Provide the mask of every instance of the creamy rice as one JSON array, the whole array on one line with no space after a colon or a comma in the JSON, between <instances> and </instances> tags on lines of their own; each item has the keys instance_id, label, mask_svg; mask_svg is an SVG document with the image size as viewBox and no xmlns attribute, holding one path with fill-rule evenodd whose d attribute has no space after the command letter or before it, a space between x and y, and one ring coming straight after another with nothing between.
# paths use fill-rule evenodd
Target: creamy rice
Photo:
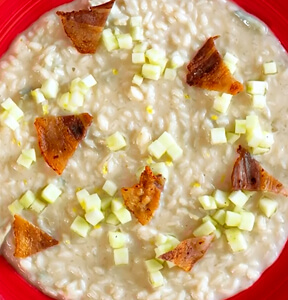
<instances>
[{"instance_id":1,"label":"creamy rice","mask_svg":"<svg viewBox=\"0 0 288 300\"><path fill-rule=\"evenodd\" d=\"M107 27L114 26L115 21L138 15L143 16L145 38L150 45L165 50L168 57L178 50L186 64L177 70L177 77L173 82L163 79L158 81L146 80L139 88L144 100L138 101L128 98L133 75L139 71L139 66L131 63L131 50L117 50L109 53L101 43L95 55L81 55L71 46L54 11L44 16L18 37L1 61L0 102L11 96L26 114L15 133L5 126L0 127L0 157L2 162L0 200L0 241L1 243L13 219L7 206L29 189L36 192L52 181L64 192L60 198L38 215L26 211L23 215L60 241L59 245L22 260L13 259L13 241L9 235L3 248L4 254L29 281L49 295L61 299L178 299L213 300L226 298L246 288L255 282L261 274L279 255L287 239L288 201L280 195L269 195L279 201L278 211L269 220L260 213L255 199L246 205L255 214L256 222L253 231L244 233L249 249L238 253L231 252L224 235L214 241L205 256L187 273L176 267L163 269L166 284L154 290L149 283L144 261L155 257L153 240L158 233L171 233L181 240L191 236L205 214L197 199L200 195L211 194L215 188L230 190L230 175L236 155L236 145L210 145L210 128L223 126L232 130L235 118L244 118L252 111L259 115L261 126L266 130L273 131L275 143L267 154L256 156L264 168L285 184L288 173L288 158L286 154L287 119L288 107L283 100L288 93L287 54L272 34L250 29L233 14L239 8L224 0L175 1L171 0L117 0L108 19ZM114 181L119 188L137 183L135 174L140 167L145 165L148 157L147 145L161 135L165 130L171 133L183 151L183 156L169 167L169 178L162 195L160 207L149 224L143 227L133 218L132 222L116 226L103 223L101 227L92 230L87 238L79 237L69 229L76 215L83 214L75 196L76 189L80 187L92 192L101 188L107 178ZM98 83L87 96L83 107L79 108L79 112L88 112L95 118L86 138L80 145L61 176L57 176L45 163L38 148L36 133L33 124L35 117L42 115L42 108L29 97L29 90L39 87L46 78L53 78L59 81L61 92L66 92L72 79L92 74ZM185 82L187 63L207 38L216 35L221 35L216 42L217 48L223 56L227 50L240 58L235 76L241 82L262 78L262 63L273 60L277 62L278 74L266 77L269 87L267 95L267 110L252 109L250 97L244 92L233 98L228 115L220 116L215 122L211 118L215 113L212 107L216 93L189 87ZM114 266L113 251L108 242L107 232L118 228L129 234L129 265ZM127 142L125 150L111 152L105 145L105 138L117 131L123 133ZM16 164L22 148L36 148L37 162L28 170ZM55 115L67 114L57 104L54 99L49 104L49 113ZM86 1L76 1L60 9L69 10L87 7ZM108 174L103 174L102 169L106 162L108 166ZM151 104L155 114L149 114L146 109ZM142 140L139 136L141 132L145 132L148 140ZM117 26L124 31L127 26ZM200 187L192 184L199 182Z\"/></svg>"}]
</instances>

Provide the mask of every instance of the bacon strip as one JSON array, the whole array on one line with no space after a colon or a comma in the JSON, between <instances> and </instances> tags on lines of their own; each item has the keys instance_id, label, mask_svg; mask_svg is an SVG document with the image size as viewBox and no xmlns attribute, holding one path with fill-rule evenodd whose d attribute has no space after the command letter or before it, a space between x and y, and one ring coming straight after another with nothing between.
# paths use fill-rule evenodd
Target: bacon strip
<instances>
[{"instance_id":1,"label":"bacon strip","mask_svg":"<svg viewBox=\"0 0 288 300\"><path fill-rule=\"evenodd\" d=\"M216 36L214 37L210 37L190 62L187 67L188 71L186 79L187 84L191 86L196 86L204 89L213 90L234 95L242 91L244 86L239 82L233 78L228 68L223 61L221 56L215 47L214 40L220 36Z\"/></svg>"},{"instance_id":2,"label":"bacon strip","mask_svg":"<svg viewBox=\"0 0 288 300\"><path fill-rule=\"evenodd\" d=\"M57 11L56 14L60 17L66 34L70 39L77 50L82 54L95 53L99 43L103 29L109 14L115 1L116 0L112 0L108 2L97 6L94 6L89 9L69 12Z\"/></svg>"},{"instance_id":3,"label":"bacon strip","mask_svg":"<svg viewBox=\"0 0 288 300\"><path fill-rule=\"evenodd\" d=\"M198 260L202 258L208 249L214 237L213 235L198 237L187 239L183 241L174 249L170 251L159 256L160 259L172 262L176 265L181 268L187 272L191 270L194 265Z\"/></svg>"},{"instance_id":4,"label":"bacon strip","mask_svg":"<svg viewBox=\"0 0 288 300\"><path fill-rule=\"evenodd\" d=\"M43 231L18 215L15 215L14 218L13 227L15 242L15 249L14 256L20 258L24 258L58 244L59 242Z\"/></svg>"},{"instance_id":5,"label":"bacon strip","mask_svg":"<svg viewBox=\"0 0 288 300\"><path fill-rule=\"evenodd\" d=\"M80 142L85 136L88 128L91 124L93 118L87 113L83 113L79 115L57 116L37 117L34 123L36 128L38 137L38 141L41 152L46 162L57 174L61 175L67 164L69 159L74 153Z\"/></svg>"},{"instance_id":6,"label":"bacon strip","mask_svg":"<svg viewBox=\"0 0 288 300\"><path fill-rule=\"evenodd\" d=\"M146 225L152 218L156 209L158 208L160 199L161 193L164 187L165 179L160 174L155 176L152 172L149 166L146 166L144 170L141 175L139 184L137 184L129 188L122 188L121 190L125 205L135 216L142 225Z\"/></svg>"},{"instance_id":7,"label":"bacon strip","mask_svg":"<svg viewBox=\"0 0 288 300\"><path fill-rule=\"evenodd\" d=\"M239 146L237 151L240 156L236 159L233 169L231 177L232 185L232 189L235 190L261 191L267 191L285 195L288 196L288 191L284 188L283 184L276 179L261 167L260 163L252 157L250 153L243 147Z\"/></svg>"}]
</instances>

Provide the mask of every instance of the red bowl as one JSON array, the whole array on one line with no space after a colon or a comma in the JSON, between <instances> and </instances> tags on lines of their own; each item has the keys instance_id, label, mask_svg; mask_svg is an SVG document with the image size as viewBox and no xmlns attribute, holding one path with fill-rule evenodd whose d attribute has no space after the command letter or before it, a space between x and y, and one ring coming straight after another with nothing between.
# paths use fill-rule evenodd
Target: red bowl
<instances>
[{"instance_id":1,"label":"red bowl","mask_svg":"<svg viewBox=\"0 0 288 300\"><path fill-rule=\"evenodd\" d=\"M17 35L24 30L44 13L59 5L70 2L73 0L0 0L0 56L7 50L10 44ZM286 245L276 262L264 272L258 281L251 287L231 298L229 300L288 300L288 273L286 269L288 265L288 242ZM265 22L276 35L288 52L288 1L280 0L275 0L271 1L265 0L232 0L244 9ZM46 300L51 299L44 295L26 282L22 277L18 275L12 267L0 255L0 300Z\"/></svg>"}]
</instances>

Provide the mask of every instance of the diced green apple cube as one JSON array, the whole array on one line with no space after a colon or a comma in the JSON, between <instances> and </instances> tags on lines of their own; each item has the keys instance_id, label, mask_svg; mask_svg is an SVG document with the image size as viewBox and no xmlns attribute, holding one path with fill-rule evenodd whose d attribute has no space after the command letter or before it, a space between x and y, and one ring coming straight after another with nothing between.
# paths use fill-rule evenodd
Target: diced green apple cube
<instances>
[{"instance_id":1,"label":"diced green apple cube","mask_svg":"<svg viewBox=\"0 0 288 300\"><path fill-rule=\"evenodd\" d=\"M113 212L120 222L122 224L124 224L130 222L132 219L130 211L125 208L120 208L122 209Z\"/></svg>"},{"instance_id":2,"label":"diced green apple cube","mask_svg":"<svg viewBox=\"0 0 288 300\"><path fill-rule=\"evenodd\" d=\"M136 26L131 28L131 36L133 41L142 41L144 38L144 32L142 27L140 26Z\"/></svg>"},{"instance_id":3,"label":"diced green apple cube","mask_svg":"<svg viewBox=\"0 0 288 300\"><path fill-rule=\"evenodd\" d=\"M33 161L36 162L36 154L35 149L31 148L29 149L24 149L22 150L22 154L28 158L29 158Z\"/></svg>"},{"instance_id":4,"label":"diced green apple cube","mask_svg":"<svg viewBox=\"0 0 288 300\"><path fill-rule=\"evenodd\" d=\"M224 60L225 65L226 65L229 70L231 74L234 74L237 68L236 64L230 63L232 62L226 61Z\"/></svg>"},{"instance_id":5,"label":"diced green apple cube","mask_svg":"<svg viewBox=\"0 0 288 300\"><path fill-rule=\"evenodd\" d=\"M5 114L3 114L2 117L2 122L8 127L12 130L15 131L19 126L19 124L15 118L9 113Z\"/></svg>"},{"instance_id":6,"label":"diced green apple cube","mask_svg":"<svg viewBox=\"0 0 288 300\"><path fill-rule=\"evenodd\" d=\"M271 149L267 148L257 147L256 148L252 148L252 154L257 155L263 154L269 151Z\"/></svg>"},{"instance_id":7,"label":"diced green apple cube","mask_svg":"<svg viewBox=\"0 0 288 300\"><path fill-rule=\"evenodd\" d=\"M34 193L30 190L28 190L19 200L19 201L23 207L27 209L28 208L30 207L35 200L36 198Z\"/></svg>"},{"instance_id":8,"label":"diced green apple cube","mask_svg":"<svg viewBox=\"0 0 288 300\"><path fill-rule=\"evenodd\" d=\"M255 128L260 128L259 117L256 115L250 115L246 116L246 128L247 132L249 132L253 130Z\"/></svg>"},{"instance_id":9,"label":"diced green apple cube","mask_svg":"<svg viewBox=\"0 0 288 300\"><path fill-rule=\"evenodd\" d=\"M216 227L217 226L217 222L212 218L210 217L212 216L207 215L206 216L202 218L202 222L204 223L208 221L209 221Z\"/></svg>"},{"instance_id":10,"label":"diced green apple cube","mask_svg":"<svg viewBox=\"0 0 288 300\"><path fill-rule=\"evenodd\" d=\"M158 247L154 249L156 256L157 257L158 257L163 254L175 248L176 247L174 247L169 243L167 241L167 243L159 245Z\"/></svg>"},{"instance_id":11,"label":"diced green apple cube","mask_svg":"<svg viewBox=\"0 0 288 300\"><path fill-rule=\"evenodd\" d=\"M167 235L165 235L161 233L157 234L155 241L155 245L158 246L166 243L168 239Z\"/></svg>"},{"instance_id":12,"label":"diced green apple cube","mask_svg":"<svg viewBox=\"0 0 288 300\"><path fill-rule=\"evenodd\" d=\"M140 178L140 177L144 170L145 170L145 166L141 166L143 167L138 168L135 175L136 175L136 177L138 180L139 182ZM153 171L153 170L151 171L155 174ZM151 169L151 164L150 167Z\"/></svg>"},{"instance_id":13,"label":"diced green apple cube","mask_svg":"<svg viewBox=\"0 0 288 300\"><path fill-rule=\"evenodd\" d=\"M114 213L110 213L106 219L106 223L108 224L115 225L115 226L119 224L120 222L117 217L116 217Z\"/></svg>"},{"instance_id":14,"label":"diced green apple cube","mask_svg":"<svg viewBox=\"0 0 288 300\"><path fill-rule=\"evenodd\" d=\"M36 198L34 202L33 202L29 208L31 210L37 212L35 213L40 213L45 209L46 205L44 202Z\"/></svg>"},{"instance_id":15,"label":"diced green apple cube","mask_svg":"<svg viewBox=\"0 0 288 300\"><path fill-rule=\"evenodd\" d=\"M130 25L131 27L142 26L142 17L140 16L134 16L130 18Z\"/></svg>"},{"instance_id":16,"label":"diced green apple cube","mask_svg":"<svg viewBox=\"0 0 288 300\"><path fill-rule=\"evenodd\" d=\"M216 228L211 221L206 221L208 222L203 223L193 231L193 234L195 237L208 235L212 233L216 230Z\"/></svg>"},{"instance_id":17,"label":"diced green apple cube","mask_svg":"<svg viewBox=\"0 0 288 300\"><path fill-rule=\"evenodd\" d=\"M167 167L165 163L164 162L160 162L158 163L152 163L150 166L151 169L154 175L156 175L161 174L167 181L169 174L169 172Z\"/></svg>"},{"instance_id":18,"label":"diced green apple cube","mask_svg":"<svg viewBox=\"0 0 288 300\"><path fill-rule=\"evenodd\" d=\"M252 98L253 107L258 108L262 108L266 107L266 95L253 95Z\"/></svg>"},{"instance_id":19,"label":"diced green apple cube","mask_svg":"<svg viewBox=\"0 0 288 300\"><path fill-rule=\"evenodd\" d=\"M153 80L159 80L159 79L161 75L161 67L158 65L148 64L144 63L142 67L142 76L145 78Z\"/></svg>"},{"instance_id":20,"label":"diced green apple cube","mask_svg":"<svg viewBox=\"0 0 288 300\"><path fill-rule=\"evenodd\" d=\"M266 148L270 148L274 143L274 137L272 132L263 131L263 138L261 142L259 143L259 147Z\"/></svg>"},{"instance_id":21,"label":"diced green apple cube","mask_svg":"<svg viewBox=\"0 0 288 300\"><path fill-rule=\"evenodd\" d=\"M212 128L211 131L211 142L213 145L218 144L227 143L226 135L225 130L225 128L221 127L223 128Z\"/></svg>"},{"instance_id":22,"label":"diced green apple cube","mask_svg":"<svg viewBox=\"0 0 288 300\"><path fill-rule=\"evenodd\" d=\"M153 156L158 159L162 157L166 151L166 147L161 143L157 140L153 141L148 147L148 152Z\"/></svg>"},{"instance_id":23,"label":"diced green apple cube","mask_svg":"<svg viewBox=\"0 0 288 300\"><path fill-rule=\"evenodd\" d=\"M133 47L133 42L132 38L130 34L120 34L116 36L119 46L120 49L132 49Z\"/></svg>"},{"instance_id":24,"label":"diced green apple cube","mask_svg":"<svg viewBox=\"0 0 288 300\"><path fill-rule=\"evenodd\" d=\"M217 227L214 233L216 239L219 239L222 235L222 233L220 229L218 228Z\"/></svg>"},{"instance_id":25,"label":"diced green apple cube","mask_svg":"<svg viewBox=\"0 0 288 300\"><path fill-rule=\"evenodd\" d=\"M231 74L235 74L234 73L236 70L236 65L238 61L238 58L232 54L228 52L224 55L223 60L225 64L228 68Z\"/></svg>"},{"instance_id":26,"label":"diced green apple cube","mask_svg":"<svg viewBox=\"0 0 288 300\"><path fill-rule=\"evenodd\" d=\"M71 93L69 92L65 92L67 93L62 94L60 98L59 97L58 102L59 106L63 108L64 109L69 110L70 101L71 97Z\"/></svg>"},{"instance_id":27,"label":"diced green apple cube","mask_svg":"<svg viewBox=\"0 0 288 300\"><path fill-rule=\"evenodd\" d=\"M233 96L225 93L224 92L221 96L217 96L215 99L213 104L213 108L217 111L221 113L226 113L228 109L231 102L232 97Z\"/></svg>"},{"instance_id":28,"label":"diced green apple cube","mask_svg":"<svg viewBox=\"0 0 288 300\"><path fill-rule=\"evenodd\" d=\"M246 88L247 92L248 93L253 95L257 94L258 95L263 95L265 94L267 89L268 89L268 86L266 81L248 81L247 84Z\"/></svg>"},{"instance_id":29,"label":"diced green apple cube","mask_svg":"<svg viewBox=\"0 0 288 300\"><path fill-rule=\"evenodd\" d=\"M82 95L86 95L88 92L90 88L84 83L86 82L89 86L97 83L92 75L88 75L82 79L78 77L74 79L71 81L69 90L71 93L78 92L76 93L81 93Z\"/></svg>"},{"instance_id":30,"label":"diced green apple cube","mask_svg":"<svg viewBox=\"0 0 288 300\"><path fill-rule=\"evenodd\" d=\"M229 144L233 144L240 138L240 134L236 134L232 132L227 132L226 135L227 141Z\"/></svg>"},{"instance_id":31,"label":"diced green apple cube","mask_svg":"<svg viewBox=\"0 0 288 300\"><path fill-rule=\"evenodd\" d=\"M79 216L77 216L74 220L70 227L72 231L73 231L79 235L83 237L85 237L87 236L89 231L90 231L91 227L87 221L83 218Z\"/></svg>"},{"instance_id":32,"label":"diced green apple cube","mask_svg":"<svg viewBox=\"0 0 288 300\"><path fill-rule=\"evenodd\" d=\"M183 151L180 146L176 145L178 144L174 144L172 145L167 149L167 153L171 158L174 161L178 159L182 156L183 152Z\"/></svg>"},{"instance_id":33,"label":"diced green apple cube","mask_svg":"<svg viewBox=\"0 0 288 300\"><path fill-rule=\"evenodd\" d=\"M225 210L221 209L219 210L218 210L214 213L212 217L213 217L213 219L217 221L219 224L223 226L225 223L226 218L226 214Z\"/></svg>"},{"instance_id":34,"label":"diced green apple cube","mask_svg":"<svg viewBox=\"0 0 288 300\"><path fill-rule=\"evenodd\" d=\"M175 79L177 75L177 71L175 69L171 68L166 68L164 72L164 77L166 80L170 80L171 81L175 80Z\"/></svg>"},{"instance_id":35,"label":"diced green apple cube","mask_svg":"<svg viewBox=\"0 0 288 300\"><path fill-rule=\"evenodd\" d=\"M109 243L112 248L116 249L121 248L125 246L128 240L127 234L125 233L119 232L115 232L109 231L108 233Z\"/></svg>"},{"instance_id":36,"label":"diced green apple cube","mask_svg":"<svg viewBox=\"0 0 288 300\"><path fill-rule=\"evenodd\" d=\"M32 159L22 154L18 157L17 162L17 164L20 165L24 166L25 168L29 169L33 161Z\"/></svg>"},{"instance_id":37,"label":"diced green apple cube","mask_svg":"<svg viewBox=\"0 0 288 300\"><path fill-rule=\"evenodd\" d=\"M224 61L227 62L228 62L235 65L238 63L239 59L234 55L228 52L226 52L223 58Z\"/></svg>"},{"instance_id":38,"label":"diced green apple cube","mask_svg":"<svg viewBox=\"0 0 288 300\"><path fill-rule=\"evenodd\" d=\"M128 264L129 262L129 255L128 248L124 247L123 248L115 249L114 250L114 261L115 265L119 265Z\"/></svg>"},{"instance_id":39,"label":"diced green apple cube","mask_svg":"<svg viewBox=\"0 0 288 300\"><path fill-rule=\"evenodd\" d=\"M34 100L35 100L37 104L44 102L46 100L40 88L38 88L36 89L31 91L31 95Z\"/></svg>"},{"instance_id":40,"label":"diced green apple cube","mask_svg":"<svg viewBox=\"0 0 288 300\"><path fill-rule=\"evenodd\" d=\"M177 238L171 235L167 235L167 243L171 245L172 249L174 249L180 242Z\"/></svg>"},{"instance_id":41,"label":"diced green apple cube","mask_svg":"<svg viewBox=\"0 0 288 300\"><path fill-rule=\"evenodd\" d=\"M237 213L241 213L245 211L244 209L237 206L235 206L233 210L233 211Z\"/></svg>"},{"instance_id":42,"label":"diced green apple cube","mask_svg":"<svg viewBox=\"0 0 288 300\"><path fill-rule=\"evenodd\" d=\"M104 215L103 214L100 210L96 209L95 210L91 210L86 213L85 216L86 221L92 225L93 226L97 225L100 222L104 219Z\"/></svg>"},{"instance_id":43,"label":"diced green apple cube","mask_svg":"<svg viewBox=\"0 0 288 300\"><path fill-rule=\"evenodd\" d=\"M76 191L76 196L78 201L83 209L85 209L84 206L85 198L89 196L89 192L85 189L83 189L79 190L77 193Z\"/></svg>"},{"instance_id":44,"label":"diced green apple cube","mask_svg":"<svg viewBox=\"0 0 288 300\"><path fill-rule=\"evenodd\" d=\"M165 148L166 150L172 145L177 143L175 141L171 134L165 131L164 131L158 139L157 139Z\"/></svg>"},{"instance_id":45,"label":"diced green apple cube","mask_svg":"<svg viewBox=\"0 0 288 300\"><path fill-rule=\"evenodd\" d=\"M110 180L106 180L102 188L108 195L112 196L116 193L117 189L118 189L116 184L112 181Z\"/></svg>"},{"instance_id":46,"label":"diced green apple cube","mask_svg":"<svg viewBox=\"0 0 288 300\"><path fill-rule=\"evenodd\" d=\"M274 74L278 73L277 72L277 64L273 61L265 63L263 65L263 71L265 75Z\"/></svg>"},{"instance_id":47,"label":"diced green apple cube","mask_svg":"<svg viewBox=\"0 0 288 300\"><path fill-rule=\"evenodd\" d=\"M143 82L143 77L137 74L136 74L133 76L132 83L137 85L140 86Z\"/></svg>"},{"instance_id":48,"label":"diced green apple cube","mask_svg":"<svg viewBox=\"0 0 288 300\"><path fill-rule=\"evenodd\" d=\"M246 138L249 146L252 147L257 147L259 144L263 139L263 133L260 125L258 116L254 115L248 115L246 118L246 126L247 134Z\"/></svg>"},{"instance_id":49,"label":"diced green apple cube","mask_svg":"<svg viewBox=\"0 0 288 300\"><path fill-rule=\"evenodd\" d=\"M205 210L209 210L216 209L217 207L215 200L216 199L212 196L204 195L205 196L200 196L198 199L202 206Z\"/></svg>"},{"instance_id":50,"label":"diced green apple cube","mask_svg":"<svg viewBox=\"0 0 288 300\"><path fill-rule=\"evenodd\" d=\"M22 204L17 200L15 200L15 201L11 203L8 207L9 210L12 215L19 214L24 208Z\"/></svg>"},{"instance_id":51,"label":"diced green apple cube","mask_svg":"<svg viewBox=\"0 0 288 300\"><path fill-rule=\"evenodd\" d=\"M254 129L249 131L246 136L246 139L249 147L251 147L255 148L259 146L259 145L263 140L263 133L261 128L260 127L256 128L258 127L254 128Z\"/></svg>"},{"instance_id":52,"label":"diced green apple cube","mask_svg":"<svg viewBox=\"0 0 288 300\"><path fill-rule=\"evenodd\" d=\"M41 194L42 198L49 203L54 203L62 193L62 192L58 187L51 183L52 184L48 184L43 190Z\"/></svg>"},{"instance_id":53,"label":"diced green apple cube","mask_svg":"<svg viewBox=\"0 0 288 300\"><path fill-rule=\"evenodd\" d=\"M228 194L229 193L218 189L216 189L213 194L217 207L217 208L221 208L229 206Z\"/></svg>"},{"instance_id":54,"label":"diced green apple cube","mask_svg":"<svg viewBox=\"0 0 288 300\"><path fill-rule=\"evenodd\" d=\"M107 198L102 198L101 201L101 210L105 211L107 209L111 206L112 198L110 197L105 197Z\"/></svg>"},{"instance_id":55,"label":"diced green apple cube","mask_svg":"<svg viewBox=\"0 0 288 300\"><path fill-rule=\"evenodd\" d=\"M17 106L13 107L9 110L9 115L10 115L17 121L24 116L24 114L22 110Z\"/></svg>"},{"instance_id":56,"label":"diced green apple cube","mask_svg":"<svg viewBox=\"0 0 288 300\"><path fill-rule=\"evenodd\" d=\"M235 122L235 133L238 134L245 134L246 132L246 120L242 120L236 119Z\"/></svg>"},{"instance_id":57,"label":"diced green apple cube","mask_svg":"<svg viewBox=\"0 0 288 300\"><path fill-rule=\"evenodd\" d=\"M158 260L154 259L149 259L151 260L146 260L145 263L146 267L148 272L151 273L161 270L163 267L163 266Z\"/></svg>"},{"instance_id":58,"label":"diced green apple cube","mask_svg":"<svg viewBox=\"0 0 288 300\"><path fill-rule=\"evenodd\" d=\"M164 283L164 278L161 272L160 271L156 271L154 272L149 272L149 280L152 286L152 287L156 288L162 286Z\"/></svg>"},{"instance_id":59,"label":"diced green apple cube","mask_svg":"<svg viewBox=\"0 0 288 300\"><path fill-rule=\"evenodd\" d=\"M117 131L118 132L116 132L110 136L106 138L106 143L108 147L111 151L117 151L125 147L126 146L126 142L125 139L121 133Z\"/></svg>"},{"instance_id":60,"label":"diced green apple cube","mask_svg":"<svg viewBox=\"0 0 288 300\"><path fill-rule=\"evenodd\" d=\"M116 37L121 34L121 31L119 27L115 27L114 30L114 34Z\"/></svg>"},{"instance_id":61,"label":"diced green apple cube","mask_svg":"<svg viewBox=\"0 0 288 300\"><path fill-rule=\"evenodd\" d=\"M248 212L244 211L240 213L242 218L241 217L241 221L238 227L239 229L247 231L251 231L253 229L255 221L255 216L252 212Z\"/></svg>"},{"instance_id":62,"label":"diced green apple cube","mask_svg":"<svg viewBox=\"0 0 288 300\"><path fill-rule=\"evenodd\" d=\"M146 60L145 55L144 53L132 53L132 63L137 64L144 64Z\"/></svg>"},{"instance_id":63,"label":"diced green apple cube","mask_svg":"<svg viewBox=\"0 0 288 300\"><path fill-rule=\"evenodd\" d=\"M178 68L184 65L184 61L182 57L179 52L175 52L172 54L171 61L170 63L172 68Z\"/></svg>"},{"instance_id":64,"label":"diced green apple cube","mask_svg":"<svg viewBox=\"0 0 288 300\"><path fill-rule=\"evenodd\" d=\"M146 43L139 43L138 45L137 43L133 49L133 53L145 53L146 49L147 51L148 44Z\"/></svg>"},{"instance_id":65,"label":"diced green apple cube","mask_svg":"<svg viewBox=\"0 0 288 300\"><path fill-rule=\"evenodd\" d=\"M245 205L249 198L247 195L240 190L236 191L234 191L228 196L229 200L233 203L238 207L241 208Z\"/></svg>"},{"instance_id":66,"label":"diced green apple cube","mask_svg":"<svg viewBox=\"0 0 288 300\"><path fill-rule=\"evenodd\" d=\"M119 45L117 40L115 36L110 28L106 28L108 29L104 29L102 33L102 39L105 46L108 51L110 52L119 48Z\"/></svg>"},{"instance_id":67,"label":"diced green apple cube","mask_svg":"<svg viewBox=\"0 0 288 300\"><path fill-rule=\"evenodd\" d=\"M45 98L50 99L55 99L57 96L59 89L59 83L55 80L51 78L45 80L42 85L41 87L41 91L45 97Z\"/></svg>"},{"instance_id":68,"label":"diced green apple cube","mask_svg":"<svg viewBox=\"0 0 288 300\"><path fill-rule=\"evenodd\" d=\"M84 96L81 92L77 91L73 91L75 92L71 92L70 100L69 104L75 107L82 107L84 103Z\"/></svg>"},{"instance_id":69,"label":"diced green apple cube","mask_svg":"<svg viewBox=\"0 0 288 300\"><path fill-rule=\"evenodd\" d=\"M165 52L163 50L159 50L154 48L151 48L145 52L145 54L151 64L153 64L158 65L161 60L165 58Z\"/></svg>"},{"instance_id":70,"label":"diced green apple cube","mask_svg":"<svg viewBox=\"0 0 288 300\"><path fill-rule=\"evenodd\" d=\"M100 210L101 208L101 200L98 195L97 193L93 193L95 194L87 195L82 202L80 203L83 209L87 212L89 212L95 210Z\"/></svg>"},{"instance_id":71,"label":"diced green apple cube","mask_svg":"<svg viewBox=\"0 0 288 300\"><path fill-rule=\"evenodd\" d=\"M97 84L97 81L95 79L92 74L90 74L88 75L82 79L81 78L81 83L83 83L87 88L91 88Z\"/></svg>"},{"instance_id":72,"label":"diced green apple cube","mask_svg":"<svg viewBox=\"0 0 288 300\"><path fill-rule=\"evenodd\" d=\"M168 59L166 58L164 58L160 60L159 61L157 65L160 66L160 75L163 75L164 72L167 64L168 63Z\"/></svg>"},{"instance_id":73,"label":"diced green apple cube","mask_svg":"<svg viewBox=\"0 0 288 300\"><path fill-rule=\"evenodd\" d=\"M239 229L237 228L231 228L225 230L225 233L228 243L230 246L233 252L243 251L243 250L247 249L247 243L243 235Z\"/></svg>"},{"instance_id":74,"label":"diced green apple cube","mask_svg":"<svg viewBox=\"0 0 288 300\"><path fill-rule=\"evenodd\" d=\"M10 98L7 98L6 100L1 103L2 108L5 110L9 111L13 108L17 106L15 102Z\"/></svg>"},{"instance_id":75,"label":"diced green apple cube","mask_svg":"<svg viewBox=\"0 0 288 300\"><path fill-rule=\"evenodd\" d=\"M77 77L73 79L70 84L69 90L71 93L74 92L78 92L82 93L82 88L86 88L85 89L87 92L89 88L88 88L81 82L81 78L79 77Z\"/></svg>"},{"instance_id":76,"label":"diced green apple cube","mask_svg":"<svg viewBox=\"0 0 288 300\"><path fill-rule=\"evenodd\" d=\"M259 206L260 210L264 213L265 216L269 218L274 214L277 209L278 205L277 201L271 199L265 198L263 198L259 200Z\"/></svg>"},{"instance_id":77,"label":"diced green apple cube","mask_svg":"<svg viewBox=\"0 0 288 300\"><path fill-rule=\"evenodd\" d=\"M114 198L113 200L112 198L111 204L111 208L112 212L115 212L125 207L123 202L122 200L118 198Z\"/></svg>"},{"instance_id":78,"label":"diced green apple cube","mask_svg":"<svg viewBox=\"0 0 288 300\"><path fill-rule=\"evenodd\" d=\"M240 225L241 221L242 218L240 213L235 212L231 211L226 211L225 222L226 225L229 226L234 227L238 227Z\"/></svg>"}]
</instances>

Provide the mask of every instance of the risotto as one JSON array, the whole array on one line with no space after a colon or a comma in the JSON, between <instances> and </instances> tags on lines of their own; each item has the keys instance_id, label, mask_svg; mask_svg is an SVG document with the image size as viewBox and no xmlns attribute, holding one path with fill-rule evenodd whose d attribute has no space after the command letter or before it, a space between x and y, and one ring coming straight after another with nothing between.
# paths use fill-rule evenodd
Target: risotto
<instances>
[{"instance_id":1,"label":"risotto","mask_svg":"<svg viewBox=\"0 0 288 300\"><path fill-rule=\"evenodd\" d=\"M284 99L288 94L288 63L287 54L275 37L264 25L255 19L244 22L245 14L231 2L224 0L175 1L171 0L116 0L105 26L101 41L95 54L84 55L77 52L65 34L59 17L52 11L43 16L25 32L19 35L0 62L0 100L2 104L10 97L24 113L13 131L4 121L0 127L0 155L2 163L0 182L0 241L3 255L27 280L54 299L137 299L141 300L174 299L214 300L227 298L250 286L279 255L287 239L288 203L284 196L258 192L252 195L243 208L255 216L254 229L241 231L246 246L240 251L233 252L224 233L226 225L216 225L215 239L206 253L189 272L165 263L160 271L162 283L153 287L145 261L155 258L155 249L161 238L181 241L193 236L195 229L216 212L215 208L207 209L199 202L199 197L212 194L217 190L231 193L231 174L237 154L236 150L239 144L248 147L244 134L236 141L211 142L212 128L222 128L238 137L234 127L235 120L245 120L248 115L257 116L262 129L273 136L274 143L265 150L254 148L255 157L267 171L288 187L288 158L286 152L288 107ZM86 137L80 144L61 175L57 175L45 162L38 147L37 134L34 125L35 118L45 115L64 115L71 114L62 97L74 83L91 75L98 81L87 90L82 102L73 107L73 113L88 113L94 118ZM234 96L226 112L214 106L219 93L189 86L186 82L187 64L207 39L219 35L215 45L222 56L227 53L238 62L233 76L246 87L249 81L265 82L266 103L260 105L246 90ZM20 214L59 241L58 245L23 259L13 257L14 243L10 229L13 219L8 207L29 190L40 199L42 191L49 183L62 192L57 200L37 212L30 208L21 210ZM131 186L139 182L139 175L146 165L159 170L166 179L159 206L150 222L143 227L133 215L122 224L109 210L104 211L104 204L114 200L114 206L121 203L121 188ZM89 225L86 237L70 229L76 217L84 217L85 212L77 198L77 192L84 190L91 195L97 194L101 200L103 219L94 226ZM142 73L141 57L132 54L146 52L145 47L161 54L165 62L158 80L148 79ZM108 237L109 232L120 232L126 235L125 245L127 262L119 265L114 261L115 252ZM149 146L166 131L174 139L176 151L158 156ZM52 99L37 100L31 91L37 90L46 81L52 79L58 84L58 94ZM76 0L58 9L65 11L82 9L104 2ZM277 202L277 210L267 218L258 204L264 198ZM104 34L125 37L122 47L112 50L105 41ZM18 159L27 149L35 149L36 157L27 168ZM263 63L273 62L278 69L270 75L263 74ZM116 148L108 144L114 134L118 136ZM137 23L139 36L133 38L133 24L132 20ZM211 224L218 223L212 218Z\"/></svg>"}]
</instances>

